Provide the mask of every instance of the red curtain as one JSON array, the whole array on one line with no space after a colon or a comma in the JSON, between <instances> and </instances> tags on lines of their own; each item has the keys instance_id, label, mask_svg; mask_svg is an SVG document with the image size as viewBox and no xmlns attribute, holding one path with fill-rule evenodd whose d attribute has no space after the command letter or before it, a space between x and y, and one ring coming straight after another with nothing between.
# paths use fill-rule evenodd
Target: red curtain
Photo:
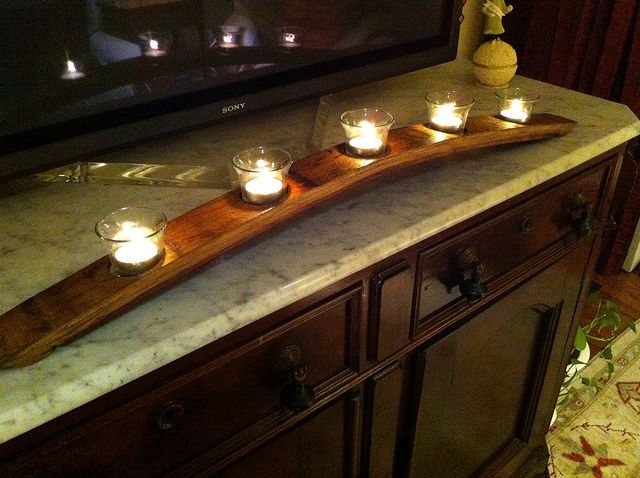
<instances>
[{"instance_id":1,"label":"red curtain","mask_svg":"<svg viewBox=\"0 0 640 478\"><path fill-rule=\"evenodd\" d=\"M626 104L636 115L640 117L640 27L639 0L540 0L533 2L529 0L512 0L514 7L514 28L510 30L507 25L507 40L518 50L519 74L590 94ZM635 154L629 154L624 161L614 199L612 215L618 225L616 230L605 235L598 267L599 273L616 274L620 269L640 215L640 148L636 147Z\"/></svg>"},{"instance_id":2,"label":"red curtain","mask_svg":"<svg viewBox=\"0 0 640 478\"><path fill-rule=\"evenodd\" d=\"M519 74L532 77L555 84L628 104L636 114L640 114L640 20L638 0L538 0L530 12L530 18L523 49L519 53ZM517 14L517 4L513 15ZM515 32L511 36L523 33Z\"/></svg>"}]
</instances>

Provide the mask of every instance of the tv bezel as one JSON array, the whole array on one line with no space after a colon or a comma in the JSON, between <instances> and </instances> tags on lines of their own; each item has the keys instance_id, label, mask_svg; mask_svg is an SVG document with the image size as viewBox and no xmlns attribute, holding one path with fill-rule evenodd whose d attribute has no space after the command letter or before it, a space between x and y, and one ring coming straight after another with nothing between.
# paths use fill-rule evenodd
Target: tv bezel
<instances>
[{"instance_id":1,"label":"tv bezel","mask_svg":"<svg viewBox=\"0 0 640 478\"><path fill-rule=\"evenodd\" d=\"M54 138L42 144L14 148L0 155L0 181L10 180L69 163L85 160L97 154L115 150L158 137L195 128L205 127L228 118L311 98L453 60L456 56L462 11L462 0L445 0L446 12L450 17L445 19L450 26L447 41L433 47L431 39L419 41L404 47L404 51L390 58L379 59L372 51L358 56L346 67L344 59L338 60L321 74L303 74L301 79L290 81L287 76L292 77L289 71L269 75L268 80L258 77L239 84L241 91L197 106L126 122L119 120L119 109L101 114L103 127L88 133L67 137L61 131L65 131L65 122L19 133L22 137L41 133ZM142 103L134 107L140 114L149 103ZM226 91L234 89L232 84L224 86ZM175 98L166 98L163 102L176 102Z\"/></svg>"}]
</instances>

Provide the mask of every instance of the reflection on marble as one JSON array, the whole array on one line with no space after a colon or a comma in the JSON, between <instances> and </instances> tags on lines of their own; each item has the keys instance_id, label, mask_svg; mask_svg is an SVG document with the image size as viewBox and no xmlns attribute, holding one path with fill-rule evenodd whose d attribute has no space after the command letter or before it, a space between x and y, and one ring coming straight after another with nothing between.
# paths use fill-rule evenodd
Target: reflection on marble
<instances>
[{"instance_id":1,"label":"reflection on marble","mask_svg":"<svg viewBox=\"0 0 640 478\"><path fill-rule=\"evenodd\" d=\"M626 107L518 77L513 86L535 86L542 93L538 112L553 112L579 121L569 136L459 155L448 161L422 166L408 175L397 178L291 224L278 233L223 261L203 269L196 275L35 364L22 369L0 371L0 441L4 441L83 404L301 298L551 178L639 134L640 124ZM211 198L211 191L181 189L169 194L167 188L136 188L54 184L19 197L0 200L4 213L0 222L1 311L8 308L102 254L91 229L98 216L136 197L160 205L173 216ZM477 99L472 114L494 113L493 92L474 86L469 64L448 64L328 97L322 100L319 114L337 118L340 112L351 107L378 106L394 114L399 124L421 122L425 90L451 84L464 84ZM316 144L328 145L344 141L341 131L327 121L319 120L313 137ZM41 271L44 260L49 264L65 263L53 272ZM234 147L256 135L245 131L246 136L233 139ZM300 129L310 135L311 128L307 122ZM62 239L76 235L71 244ZM78 232L87 225L90 231Z\"/></svg>"}]
</instances>

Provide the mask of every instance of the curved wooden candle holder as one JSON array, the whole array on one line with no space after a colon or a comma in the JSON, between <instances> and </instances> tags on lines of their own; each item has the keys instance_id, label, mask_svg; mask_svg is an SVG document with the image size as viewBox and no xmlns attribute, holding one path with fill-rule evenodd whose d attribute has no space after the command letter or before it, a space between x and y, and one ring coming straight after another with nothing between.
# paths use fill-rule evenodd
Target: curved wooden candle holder
<instances>
[{"instance_id":1,"label":"curved wooden candle holder","mask_svg":"<svg viewBox=\"0 0 640 478\"><path fill-rule=\"evenodd\" d=\"M469 117L465 135L444 134L419 125L395 129L389 133L387 154L373 162L360 160L344 154L344 144L324 150L295 162L291 168L288 182L290 190L286 199L275 206L262 208L245 204L237 188L171 221L165 231L166 253L163 263L150 271L136 277L117 277L109 272L109 260L106 256L40 293L0 316L0 367L24 366L35 362L47 355L57 346L71 341L117 316L134 305L170 286L202 266L321 204L340 196L358 186L378 178L385 177L433 160L447 157L457 153L506 144L529 141L567 134L576 122L552 115L533 115L530 124L523 125L507 122L490 116Z\"/></svg>"}]
</instances>

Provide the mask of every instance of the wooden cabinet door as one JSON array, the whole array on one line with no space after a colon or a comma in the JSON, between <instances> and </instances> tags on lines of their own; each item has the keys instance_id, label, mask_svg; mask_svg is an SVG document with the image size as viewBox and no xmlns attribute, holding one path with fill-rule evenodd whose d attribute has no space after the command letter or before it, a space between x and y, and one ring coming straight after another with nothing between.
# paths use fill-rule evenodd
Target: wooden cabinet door
<instances>
[{"instance_id":1,"label":"wooden cabinet door","mask_svg":"<svg viewBox=\"0 0 640 478\"><path fill-rule=\"evenodd\" d=\"M281 435L269 443L244 457L219 474L214 474L215 478L245 478L249 477L272 478L349 478L358 476L361 409L361 396L359 392L350 392L290 431Z\"/></svg>"},{"instance_id":2,"label":"wooden cabinet door","mask_svg":"<svg viewBox=\"0 0 640 478\"><path fill-rule=\"evenodd\" d=\"M413 407L415 429L412 436L408 462L408 475L415 478L450 478L474 476L512 476L523 465L539 455L534 474L543 472L546 453L544 438L559 386L559 371L563 362L568 338L573 330L572 321L592 241L587 241L563 259L540 273L446 336L418 352L415 357L415 377Z\"/></svg>"}]
</instances>

